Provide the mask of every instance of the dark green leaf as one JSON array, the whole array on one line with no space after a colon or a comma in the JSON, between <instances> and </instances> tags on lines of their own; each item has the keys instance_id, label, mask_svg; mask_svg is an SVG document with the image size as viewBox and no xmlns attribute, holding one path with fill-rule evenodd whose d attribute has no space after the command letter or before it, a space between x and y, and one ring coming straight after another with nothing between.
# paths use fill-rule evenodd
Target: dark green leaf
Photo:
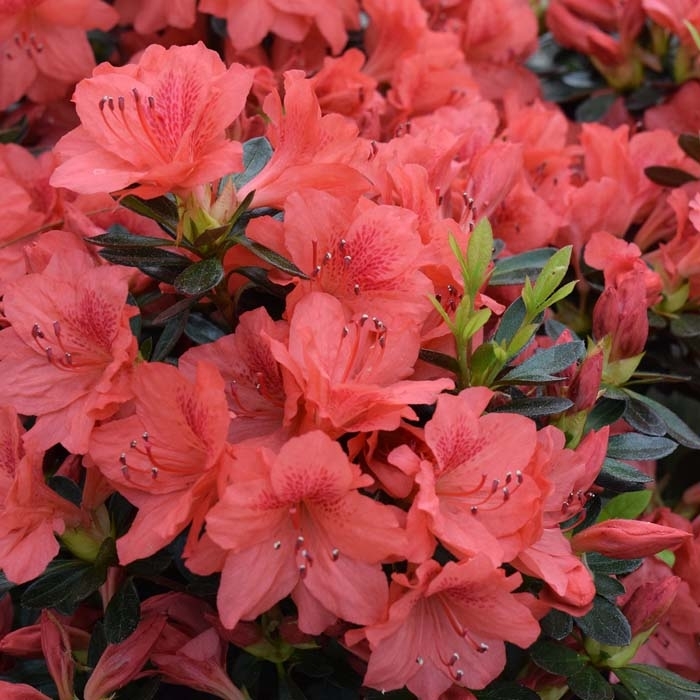
<instances>
[{"instance_id":1,"label":"dark green leaf","mask_svg":"<svg viewBox=\"0 0 700 700\"><path fill-rule=\"evenodd\" d=\"M236 237L236 242L239 243L258 257L276 268L290 275L298 277L302 279L308 279L308 276L304 273L292 262L270 249L263 245L251 240L244 236Z\"/></svg>"},{"instance_id":2,"label":"dark green leaf","mask_svg":"<svg viewBox=\"0 0 700 700\"><path fill-rule=\"evenodd\" d=\"M9 127L0 130L0 144L17 143L21 143L27 134L29 129L29 121L26 115L23 115L18 121Z\"/></svg>"},{"instance_id":3,"label":"dark green leaf","mask_svg":"<svg viewBox=\"0 0 700 700\"><path fill-rule=\"evenodd\" d=\"M181 314L173 317L167 321L152 353L151 361L160 361L164 360L175 346L185 329L189 313L185 312Z\"/></svg>"},{"instance_id":4,"label":"dark green leaf","mask_svg":"<svg viewBox=\"0 0 700 700\"><path fill-rule=\"evenodd\" d=\"M284 673L278 676L279 682L277 700L307 700L306 696L291 677Z\"/></svg>"},{"instance_id":5,"label":"dark green leaf","mask_svg":"<svg viewBox=\"0 0 700 700\"><path fill-rule=\"evenodd\" d=\"M700 138L697 134L686 133L680 135L678 139L678 144L684 152L696 161L700 162Z\"/></svg>"},{"instance_id":6,"label":"dark green leaf","mask_svg":"<svg viewBox=\"0 0 700 700\"><path fill-rule=\"evenodd\" d=\"M595 574L594 579L597 594L612 601L625 592L625 588L623 584L615 578L610 576L599 574Z\"/></svg>"},{"instance_id":7,"label":"dark green leaf","mask_svg":"<svg viewBox=\"0 0 700 700\"><path fill-rule=\"evenodd\" d=\"M633 396L628 396L625 410L623 417L630 426L635 430L646 435L659 437L667 434L667 427L665 423L647 403L640 401Z\"/></svg>"},{"instance_id":8,"label":"dark green leaf","mask_svg":"<svg viewBox=\"0 0 700 700\"><path fill-rule=\"evenodd\" d=\"M448 370L456 374L460 370L456 359L450 355L427 349L422 348L419 352L419 358L423 361Z\"/></svg>"},{"instance_id":9,"label":"dark green leaf","mask_svg":"<svg viewBox=\"0 0 700 700\"><path fill-rule=\"evenodd\" d=\"M523 323L526 317L526 311L524 303L520 296L514 302L509 305L501 317L499 325L493 339L497 343L510 342Z\"/></svg>"},{"instance_id":10,"label":"dark green leaf","mask_svg":"<svg viewBox=\"0 0 700 700\"><path fill-rule=\"evenodd\" d=\"M533 691L515 682L510 682L496 681L486 689L479 691L473 691L478 700L540 700L540 696Z\"/></svg>"},{"instance_id":11,"label":"dark green leaf","mask_svg":"<svg viewBox=\"0 0 700 700\"><path fill-rule=\"evenodd\" d=\"M666 187L678 187L685 184L699 180L695 176L676 168L664 166L650 166L643 169L646 175L653 183Z\"/></svg>"},{"instance_id":12,"label":"dark green leaf","mask_svg":"<svg viewBox=\"0 0 700 700\"><path fill-rule=\"evenodd\" d=\"M643 83L641 86L628 95L625 99L625 105L628 110L633 111L642 111L657 104L664 99L665 95L659 88L648 83Z\"/></svg>"},{"instance_id":13,"label":"dark green leaf","mask_svg":"<svg viewBox=\"0 0 700 700\"><path fill-rule=\"evenodd\" d=\"M605 397L601 397L596 403L593 409L590 413L587 419L585 428L586 432L590 430L598 430L605 426L610 425L619 419L622 415L626 407L624 401L615 400Z\"/></svg>"},{"instance_id":14,"label":"dark green leaf","mask_svg":"<svg viewBox=\"0 0 700 700\"><path fill-rule=\"evenodd\" d=\"M100 256L112 263L132 267L136 267L149 276L157 280L172 284L178 275L185 269L191 265L191 260L181 255L157 248L141 247L143 248L105 248L100 251Z\"/></svg>"},{"instance_id":15,"label":"dark green leaf","mask_svg":"<svg viewBox=\"0 0 700 700\"><path fill-rule=\"evenodd\" d=\"M88 656L87 658L88 666L93 667L96 665L103 654L108 644L104 631L104 625L102 620L98 620L94 625L88 648Z\"/></svg>"},{"instance_id":16,"label":"dark green leaf","mask_svg":"<svg viewBox=\"0 0 700 700\"><path fill-rule=\"evenodd\" d=\"M534 280L556 249L552 248L541 248L497 260L489 281L489 286L515 285L523 284L526 277Z\"/></svg>"},{"instance_id":17,"label":"dark green leaf","mask_svg":"<svg viewBox=\"0 0 700 700\"><path fill-rule=\"evenodd\" d=\"M548 640L540 640L531 647L530 652L531 657L535 664L546 671L553 674L567 677L580 670L586 665L587 659L572 649Z\"/></svg>"},{"instance_id":18,"label":"dark green leaf","mask_svg":"<svg viewBox=\"0 0 700 700\"><path fill-rule=\"evenodd\" d=\"M243 266L234 269L233 273L242 275L252 282L258 287L275 296L284 298L290 289L290 285L285 286L276 284L269 280L268 273L264 268L252 266Z\"/></svg>"},{"instance_id":19,"label":"dark green leaf","mask_svg":"<svg viewBox=\"0 0 700 700\"><path fill-rule=\"evenodd\" d=\"M602 468L596 480L596 484L606 488L618 491L631 491L644 489L646 484L654 480L653 478L645 474L634 467L618 460L610 458L606 458Z\"/></svg>"},{"instance_id":20,"label":"dark green leaf","mask_svg":"<svg viewBox=\"0 0 700 700\"><path fill-rule=\"evenodd\" d=\"M8 580L5 575L4 572L0 571L0 597L6 593L14 588L16 584Z\"/></svg>"},{"instance_id":21,"label":"dark green leaf","mask_svg":"<svg viewBox=\"0 0 700 700\"><path fill-rule=\"evenodd\" d=\"M610 558L598 553L586 553L585 558L587 566L595 573L607 575L622 575L630 573L634 571L641 566L643 559L616 559Z\"/></svg>"},{"instance_id":22,"label":"dark green leaf","mask_svg":"<svg viewBox=\"0 0 700 700\"><path fill-rule=\"evenodd\" d=\"M236 189L240 189L257 175L269 161L273 154L273 150L269 140L265 137L255 137L243 143L243 157L244 171L230 176Z\"/></svg>"},{"instance_id":23,"label":"dark green leaf","mask_svg":"<svg viewBox=\"0 0 700 700\"><path fill-rule=\"evenodd\" d=\"M172 554L166 549L162 549L147 558L136 560L127 565L127 572L130 576L137 577L147 578L156 576L164 572L170 565L172 561Z\"/></svg>"},{"instance_id":24,"label":"dark green leaf","mask_svg":"<svg viewBox=\"0 0 700 700\"><path fill-rule=\"evenodd\" d=\"M575 120L578 122L598 122L602 119L611 107L617 98L617 93L608 93L590 97L577 106L575 113Z\"/></svg>"},{"instance_id":25,"label":"dark green leaf","mask_svg":"<svg viewBox=\"0 0 700 700\"><path fill-rule=\"evenodd\" d=\"M120 224L113 224L104 233L85 239L85 242L105 247L114 247L123 249L138 248L166 247L176 245L172 239L139 235L131 233L128 229Z\"/></svg>"},{"instance_id":26,"label":"dark green leaf","mask_svg":"<svg viewBox=\"0 0 700 700\"><path fill-rule=\"evenodd\" d=\"M670 323L670 329L673 335L679 338L694 338L700 336L700 315L695 313L684 313L677 317L672 319Z\"/></svg>"},{"instance_id":27,"label":"dark green leaf","mask_svg":"<svg viewBox=\"0 0 700 700\"><path fill-rule=\"evenodd\" d=\"M516 399L505 405L493 409L493 412L498 412L517 413L524 416L532 418L543 416L554 415L565 411L573 406L573 402L568 399L559 397L529 397L521 399Z\"/></svg>"},{"instance_id":28,"label":"dark green leaf","mask_svg":"<svg viewBox=\"0 0 700 700\"><path fill-rule=\"evenodd\" d=\"M66 477L56 475L49 478L47 482L49 487L60 496L66 500L79 507L82 500L82 492L79 486L73 480Z\"/></svg>"},{"instance_id":29,"label":"dark green leaf","mask_svg":"<svg viewBox=\"0 0 700 700\"><path fill-rule=\"evenodd\" d=\"M500 381L506 381L514 383L523 382L538 382L556 381L562 379L553 375L566 369L580 359L585 354L585 344L581 341L573 341L553 346L544 350L540 350L507 373Z\"/></svg>"},{"instance_id":30,"label":"dark green leaf","mask_svg":"<svg viewBox=\"0 0 700 700\"><path fill-rule=\"evenodd\" d=\"M663 668L641 664L631 664L623 668L615 669L615 673L625 687L629 689L637 700L700 700L700 685L699 685Z\"/></svg>"},{"instance_id":31,"label":"dark green leaf","mask_svg":"<svg viewBox=\"0 0 700 700\"><path fill-rule=\"evenodd\" d=\"M629 395L633 396L639 401L644 403L648 406L663 420L667 427L667 431L669 435L683 445L692 449L700 449L700 437L680 418L675 413L665 406L658 402L644 395L626 390Z\"/></svg>"},{"instance_id":32,"label":"dark green leaf","mask_svg":"<svg viewBox=\"0 0 700 700\"><path fill-rule=\"evenodd\" d=\"M575 619L575 623L585 635L603 644L615 646L627 646L631 641L631 630L627 620L619 609L612 603L602 596L596 595L594 599L594 604L592 610L582 617Z\"/></svg>"},{"instance_id":33,"label":"dark green leaf","mask_svg":"<svg viewBox=\"0 0 700 700\"><path fill-rule=\"evenodd\" d=\"M573 620L572 616L560 610L553 609L540 620L541 627L544 634L556 640L563 640L573 631Z\"/></svg>"},{"instance_id":34,"label":"dark green leaf","mask_svg":"<svg viewBox=\"0 0 700 700\"><path fill-rule=\"evenodd\" d=\"M25 590L21 600L23 606L33 608L46 608L55 607L60 604L73 604L79 602L98 589L106 579L106 569L78 560L54 560L48 566L45 572Z\"/></svg>"},{"instance_id":35,"label":"dark green leaf","mask_svg":"<svg viewBox=\"0 0 700 700\"><path fill-rule=\"evenodd\" d=\"M133 211L157 222L164 228L174 237L176 234L179 218L178 209L176 203L169 196L162 196L147 200L134 195L128 195L120 200L121 205Z\"/></svg>"},{"instance_id":36,"label":"dark green leaf","mask_svg":"<svg viewBox=\"0 0 700 700\"><path fill-rule=\"evenodd\" d=\"M567 682L570 688L580 700L613 700L614 696L614 692L612 687L594 667L586 666L569 677L568 676Z\"/></svg>"},{"instance_id":37,"label":"dark green leaf","mask_svg":"<svg viewBox=\"0 0 700 700\"><path fill-rule=\"evenodd\" d=\"M201 313L195 312L190 314L184 332L192 341L199 345L206 344L218 340L227 333Z\"/></svg>"},{"instance_id":38,"label":"dark green leaf","mask_svg":"<svg viewBox=\"0 0 700 700\"><path fill-rule=\"evenodd\" d=\"M131 682L118 692L117 696L117 700L151 700L155 697L162 680L158 677L151 677Z\"/></svg>"},{"instance_id":39,"label":"dark green leaf","mask_svg":"<svg viewBox=\"0 0 700 700\"><path fill-rule=\"evenodd\" d=\"M128 578L110 600L105 612L104 621L104 630L107 641L112 644L121 642L134 632L138 624L140 616L140 603L138 594L132 580Z\"/></svg>"},{"instance_id":40,"label":"dark green leaf","mask_svg":"<svg viewBox=\"0 0 700 700\"><path fill-rule=\"evenodd\" d=\"M151 324L155 326L163 326L169 321L175 317L190 312L199 299L191 297L187 297L179 300L159 313L158 315L151 320Z\"/></svg>"},{"instance_id":41,"label":"dark green leaf","mask_svg":"<svg viewBox=\"0 0 700 700\"><path fill-rule=\"evenodd\" d=\"M617 459L628 460L650 460L659 459L672 453L678 446L676 442L667 438L642 435L638 433L626 433L613 436L609 439L607 456Z\"/></svg>"},{"instance_id":42,"label":"dark green leaf","mask_svg":"<svg viewBox=\"0 0 700 700\"><path fill-rule=\"evenodd\" d=\"M192 297L201 296L218 285L224 277L224 270L221 262L215 258L210 258L194 263L180 273L174 281L174 286L179 293Z\"/></svg>"}]
</instances>

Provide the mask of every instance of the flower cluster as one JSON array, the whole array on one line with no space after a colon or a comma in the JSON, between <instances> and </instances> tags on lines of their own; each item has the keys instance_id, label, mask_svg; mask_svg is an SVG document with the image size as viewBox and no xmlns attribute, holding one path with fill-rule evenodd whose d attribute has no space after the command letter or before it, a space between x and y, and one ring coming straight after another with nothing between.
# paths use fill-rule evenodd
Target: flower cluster
<instances>
[{"instance_id":1,"label":"flower cluster","mask_svg":"<svg viewBox=\"0 0 700 700\"><path fill-rule=\"evenodd\" d=\"M697 111L700 40L694 3L551 0L541 13L527 0L172 1L14 0L0 4L0 195L5 224L0 241L0 675L3 697L102 700L134 694L167 698L173 684L226 700L406 690L420 699L563 697L612 699L615 684L628 696L696 697L700 690L700 500L697 479L681 460L655 463L679 447L700 449L700 438L682 418L697 408L700 319L700 143ZM676 57L667 94L647 110L614 91L640 86L639 72ZM558 79L575 85L576 73L549 74L565 46L609 87L553 99ZM602 103L600 119L583 118ZM537 37L541 20L552 33Z\"/></svg>"}]
</instances>

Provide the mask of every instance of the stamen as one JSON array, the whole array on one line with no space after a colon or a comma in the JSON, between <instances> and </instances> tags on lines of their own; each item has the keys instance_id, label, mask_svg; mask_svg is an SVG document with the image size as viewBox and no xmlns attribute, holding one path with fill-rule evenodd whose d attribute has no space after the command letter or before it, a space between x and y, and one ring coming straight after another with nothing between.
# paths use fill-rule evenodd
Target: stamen
<instances>
[{"instance_id":1,"label":"stamen","mask_svg":"<svg viewBox=\"0 0 700 700\"><path fill-rule=\"evenodd\" d=\"M279 550L281 547L281 541L278 540L273 543L273 547L275 550Z\"/></svg>"},{"instance_id":2,"label":"stamen","mask_svg":"<svg viewBox=\"0 0 700 700\"><path fill-rule=\"evenodd\" d=\"M422 656L418 656L416 659L416 661L417 665L421 666L424 665L424 659Z\"/></svg>"},{"instance_id":3,"label":"stamen","mask_svg":"<svg viewBox=\"0 0 700 700\"><path fill-rule=\"evenodd\" d=\"M339 549L335 548L331 550L331 558L333 562L338 561L340 554L340 553Z\"/></svg>"}]
</instances>

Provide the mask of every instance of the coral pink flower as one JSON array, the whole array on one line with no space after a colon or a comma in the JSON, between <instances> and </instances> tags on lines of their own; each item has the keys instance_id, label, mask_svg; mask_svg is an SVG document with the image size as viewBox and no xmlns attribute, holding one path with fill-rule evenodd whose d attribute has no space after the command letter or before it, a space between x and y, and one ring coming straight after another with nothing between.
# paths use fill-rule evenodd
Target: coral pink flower
<instances>
[{"instance_id":1,"label":"coral pink flower","mask_svg":"<svg viewBox=\"0 0 700 700\"><path fill-rule=\"evenodd\" d=\"M137 353L137 344L130 327L130 319L138 313L137 307L127 305L127 280L132 271L118 267L95 267L91 257L85 252L55 253L44 272L27 275L7 285L4 301L5 314L12 326L0 331L0 393L20 413L39 417L27 437L37 442L42 450L60 442L73 453L82 454L86 451L88 438L95 422L113 415L132 394L129 385L130 371Z\"/></svg>"},{"instance_id":2,"label":"coral pink flower","mask_svg":"<svg viewBox=\"0 0 700 700\"><path fill-rule=\"evenodd\" d=\"M189 382L177 368L163 363L139 365L134 377L135 397L135 415L106 423L94 430L90 443L89 457L115 488L140 509L127 533L117 541L117 550L122 564L148 556L167 544L191 522L190 541L198 537L205 514L216 498L216 482L221 464L228 458L225 446L229 420L223 380L215 368L205 363L199 364L194 383Z\"/></svg>"},{"instance_id":3,"label":"coral pink flower","mask_svg":"<svg viewBox=\"0 0 700 700\"><path fill-rule=\"evenodd\" d=\"M339 301L326 293L312 292L298 302L291 319L288 346L270 339L272 353L282 367L286 398L284 424L296 426L299 432L316 428L322 429L334 438L347 432L397 429L402 418L415 419L415 413L409 404L432 404L440 392L454 387L452 380L414 381L406 379L412 374L419 350L418 328L405 326L387 327L381 319L364 316L353 322L348 321Z\"/></svg>"},{"instance_id":4,"label":"coral pink flower","mask_svg":"<svg viewBox=\"0 0 700 700\"><path fill-rule=\"evenodd\" d=\"M541 534L543 501L549 486L540 476L541 467L533 460L538 442L536 426L532 420L515 414L497 413L481 415L493 394L490 390L481 387L464 390L459 396L442 395L438 398L435 413L425 428L425 441L432 454L422 458L403 445L390 454L389 461L409 473L413 473L420 489L408 517L422 523L454 554L461 557L472 556L482 552L497 565L514 557Z\"/></svg>"},{"instance_id":5,"label":"coral pink flower","mask_svg":"<svg viewBox=\"0 0 700 700\"><path fill-rule=\"evenodd\" d=\"M358 0L343 0L331 3L319 3L315 0L296 0L291 3L284 0L207 0L201 0L199 8L201 12L206 12L227 20L228 35L236 50L240 51L258 46L269 32L294 42L301 42L305 38L312 26L316 25L330 46L334 54L340 53L347 41L346 27L356 28L358 24Z\"/></svg>"},{"instance_id":6,"label":"coral pink flower","mask_svg":"<svg viewBox=\"0 0 700 700\"><path fill-rule=\"evenodd\" d=\"M43 455L28 444L26 454L22 444L23 431L15 411L10 406L0 406L0 566L9 580L19 584L29 581L41 574L49 562L58 554L59 544L54 534L62 534L67 526L77 526L81 520L80 510L74 505L59 496L45 484L42 471Z\"/></svg>"},{"instance_id":7,"label":"coral pink flower","mask_svg":"<svg viewBox=\"0 0 700 700\"><path fill-rule=\"evenodd\" d=\"M527 607L511 593L522 582L519 573L506 578L505 572L494 567L488 557L480 555L459 563L449 562L441 569L437 562L429 560L419 566L412 576L394 573L388 619L384 622L347 634L346 641L353 644L365 637L369 642L371 654L364 684L385 691L406 687L423 700L436 700L453 685L478 689L483 688L501 672L505 665L505 639L526 649L538 636L541 629Z\"/></svg>"},{"instance_id":8,"label":"coral pink flower","mask_svg":"<svg viewBox=\"0 0 700 700\"><path fill-rule=\"evenodd\" d=\"M130 192L149 198L169 192L186 193L196 185L205 184L242 167L242 144L228 140L225 131L243 109L252 81L252 72L236 63L227 69L218 55L200 43L193 46L174 46L166 50L160 45L149 45L138 63L117 67L104 63L96 68L92 77L80 82L73 97L82 124L61 139L55 149L63 162L52 175L51 184L84 193L115 192L134 184L139 185Z\"/></svg>"},{"instance_id":9,"label":"coral pink flower","mask_svg":"<svg viewBox=\"0 0 700 700\"><path fill-rule=\"evenodd\" d=\"M283 321L274 322L263 307L243 314L234 334L224 336L216 341L190 349L179 358L178 367L188 379L195 379L197 362L204 361L216 366L227 385L227 399L232 416L228 435L230 442L235 443L252 438L267 438L282 428L285 398L282 378L279 366L270 349L268 339L273 339L286 344L288 335L287 324Z\"/></svg>"},{"instance_id":10,"label":"coral pink flower","mask_svg":"<svg viewBox=\"0 0 700 700\"><path fill-rule=\"evenodd\" d=\"M369 624L379 621L385 613L388 587L380 563L390 557L402 555L407 543L394 510L360 494L357 489L369 485L372 480L351 463L338 444L320 431L314 431L286 442L277 455L263 448L239 457L230 473L231 483L207 517L207 534L226 554L217 606L225 627L234 627L240 619L251 620L291 593L299 609L299 628L304 632L319 634L338 617L359 624Z\"/></svg>"},{"instance_id":11,"label":"coral pink flower","mask_svg":"<svg viewBox=\"0 0 700 700\"><path fill-rule=\"evenodd\" d=\"M288 314L299 299L312 290L322 291L337 297L356 318L369 309L388 324L410 317L417 323L422 322L432 309L428 297L434 291L431 282L418 269L425 251L417 230L417 216L409 209L386 205L375 205L365 200L338 199L324 192L308 189L290 195L285 206L284 236L286 249L292 261L310 277L309 281L301 281L287 299Z\"/></svg>"},{"instance_id":12,"label":"coral pink flower","mask_svg":"<svg viewBox=\"0 0 700 700\"><path fill-rule=\"evenodd\" d=\"M51 101L62 97L70 86L88 75L96 63L85 30L94 29L110 30L116 23L119 15L108 4L99 0L5 0L0 5L0 110L4 109L24 95L37 102Z\"/></svg>"},{"instance_id":13,"label":"coral pink flower","mask_svg":"<svg viewBox=\"0 0 700 700\"><path fill-rule=\"evenodd\" d=\"M700 7L695 0L642 0L642 5L645 12L653 21L677 35L684 44L692 49L696 48L694 40L684 22L688 22L697 28L700 24Z\"/></svg>"},{"instance_id":14,"label":"coral pink flower","mask_svg":"<svg viewBox=\"0 0 700 700\"><path fill-rule=\"evenodd\" d=\"M135 0L115 0L114 9L119 13L122 24L133 24L135 31L141 34L147 34L158 31L167 27L188 28L194 25L196 17L196 0L151 0L146 3Z\"/></svg>"},{"instance_id":15,"label":"coral pink flower","mask_svg":"<svg viewBox=\"0 0 700 700\"><path fill-rule=\"evenodd\" d=\"M341 115L331 114L323 116L311 81L306 79L302 71L287 71L284 76L284 103L277 91L268 95L263 104L263 111L270 122L266 134L275 149L272 158L254 178L241 188L239 195L241 200L254 191L253 206L284 207L286 199L291 193L307 187L350 197L364 195L371 187L369 181L352 166L358 159L361 151L365 162L368 148L357 136L357 127Z\"/></svg>"}]
</instances>

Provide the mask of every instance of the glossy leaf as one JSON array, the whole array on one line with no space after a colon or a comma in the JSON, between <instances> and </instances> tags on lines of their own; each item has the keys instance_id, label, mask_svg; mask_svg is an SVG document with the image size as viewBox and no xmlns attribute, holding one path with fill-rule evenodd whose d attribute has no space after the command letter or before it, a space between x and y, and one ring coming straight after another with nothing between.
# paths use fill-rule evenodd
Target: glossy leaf
<instances>
[{"instance_id":1,"label":"glossy leaf","mask_svg":"<svg viewBox=\"0 0 700 700\"><path fill-rule=\"evenodd\" d=\"M588 567L595 573L610 575L622 575L630 573L634 571L642 565L644 559L614 559L598 553L592 552L585 554L585 560Z\"/></svg>"},{"instance_id":2,"label":"glossy leaf","mask_svg":"<svg viewBox=\"0 0 700 700\"><path fill-rule=\"evenodd\" d=\"M272 250L263 245L249 239L244 236L238 236L235 240L244 247L261 259L276 268L292 276L298 277L302 279L308 279L308 276L299 269L294 263Z\"/></svg>"},{"instance_id":3,"label":"glossy leaf","mask_svg":"<svg viewBox=\"0 0 700 700\"><path fill-rule=\"evenodd\" d=\"M631 630L627 620L619 609L613 603L596 594L592 610L580 618L575 618L575 623L585 635L603 644L615 646L627 646L631 641Z\"/></svg>"},{"instance_id":4,"label":"glossy leaf","mask_svg":"<svg viewBox=\"0 0 700 700\"><path fill-rule=\"evenodd\" d=\"M243 143L243 162L244 168L243 172L234 174L230 176L236 189L240 189L257 175L263 168L271 158L273 154L273 150L269 140L265 137L261 136L250 139ZM223 185L219 185L221 190Z\"/></svg>"},{"instance_id":5,"label":"glossy leaf","mask_svg":"<svg viewBox=\"0 0 700 700\"><path fill-rule=\"evenodd\" d=\"M175 237L179 220L178 208L174 200L167 196L161 196L151 199L146 200L134 195L127 195L120 200L121 205L137 213L155 221L171 235Z\"/></svg>"},{"instance_id":6,"label":"glossy leaf","mask_svg":"<svg viewBox=\"0 0 700 700\"><path fill-rule=\"evenodd\" d=\"M573 341L553 346L537 352L525 361L508 372L500 381L507 381L512 383L561 381L562 378L553 376L557 373L563 371L583 357L586 348L582 341Z\"/></svg>"},{"instance_id":7,"label":"glossy leaf","mask_svg":"<svg viewBox=\"0 0 700 700\"><path fill-rule=\"evenodd\" d=\"M588 98L578 105L575 111L575 120L578 122L595 122L599 121L604 117L618 97L617 93L606 93L608 94L595 95Z\"/></svg>"},{"instance_id":8,"label":"glossy leaf","mask_svg":"<svg viewBox=\"0 0 700 700\"><path fill-rule=\"evenodd\" d=\"M563 645L547 640L540 640L529 649L532 660L541 668L550 673L567 677L580 670L586 666L587 659L572 649Z\"/></svg>"},{"instance_id":9,"label":"glossy leaf","mask_svg":"<svg viewBox=\"0 0 700 700\"><path fill-rule=\"evenodd\" d=\"M87 243L106 247L123 248L121 249L138 248L165 247L175 245L175 241L165 238L138 235L130 232L127 228L119 224L114 224L108 228L104 234L101 234L85 239Z\"/></svg>"},{"instance_id":10,"label":"glossy leaf","mask_svg":"<svg viewBox=\"0 0 700 700\"><path fill-rule=\"evenodd\" d=\"M135 267L156 280L172 284L178 275L191 264L191 260L181 255L158 248L140 247L129 247L127 248L104 248L99 252L100 256L112 263L126 266Z\"/></svg>"},{"instance_id":11,"label":"glossy leaf","mask_svg":"<svg viewBox=\"0 0 700 700\"><path fill-rule=\"evenodd\" d=\"M664 166L649 166L644 169L645 174L653 183L666 187L678 187L687 183L696 181L698 178L682 170L676 168Z\"/></svg>"},{"instance_id":12,"label":"glossy leaf","mask_svg":"<svg viewBox=\"0 0 700 700\"><path fill-rule=\"evenodd\" d=\"M591 666L584 666L582 669L567 678L567 682L570 688L580 700L613 700L614 696L613 688L608 681L604 679L600 672Z\"/></svg>"},{"instance_id":13,"label":"glossy leaf","mask_svg":"<svg viewBox=\"0 0 700 700\"><path fill-rule=\"evenodd\" d=\"M104 622L104 630L107 641L112 644L121 642L134 632L138 624L140 616L140 605L138 593L131 579L127 579L111 599L105 611Z\"/></svg>"},{"instance_id":14,"label":"glossy leaf","mask_svg":"<svg viewBox=\"0 0 700 700\"><path fill-rule=\"evenodd\" d=\"M226 335L226 332L204 315L196 312L189 315L184 331L188 338L197 344L201 345L215 341Z\"/></svg>"},{"instance_id":15,"label":"glossy leaf","mask_svg":"<svg viewBox=\"0 0 700 700\"><path fill-rule=\"evenodd\" d=\"M573 402L568 399L561 397L529 397L522 399L516 399L505 405L493 409L493 412L500 412L517 413L532 418L544 416L553 415L564 412L573 406Z\"/></svg>"},{"instance_id":16,"label":"glossy leaf","mask_svg":"<svg viewBox=\"0 0 700 700\"><path fill-rule=\"evenodd\" d=\"M685 153L696 161L700 162L700 137L696 134L687 133L679 135L678 139L678 144Z\"/></svg>"},{"instance_id":17,"label":"glossy leaf","mask_svg":"<svg viewBox=\"0 0 700 700\"><path fill-rule=\"evenodd\" d=\"M613 400L604 396L597 401L589 415L586 422L585 431L598 430L606 425L610 425L619 419L623 414L625 409L625 405L624 401Z\"/></svg>"},{"instance_id":18,"label":"glossy leaf","mask_svg":"<svg viewBox=\"0 0 700 700\"><path fill-rule=\"evenodd\" d=\"M474 691L477 700L540 700L540 696L530 689L513 682L509 682L496 681L492 685L485 689L480 691Z\"/></svg>"},{"instance_id":19,"label":"glossy leaf","mask_svg":"<svg viewBox=\"0 0 700 700\"><path fill-rule=\"evenodd\" d=\"M597 485L617 491L634 491L644 489L646 484L654 480L653 478L645 474L636 468L624 462L610 458L606 458L596 480Z\"/></svg>"},{"instance_id":20,"label":"glossy leaf","mask_svg":"<svg viewBox=\"0 0 700 700\"><path fill-rule=\"evenodd\" d=\"M419 359L423 361L434 365L455 373L459 373L459 366L456 359L449 355L428 349L421 348L419 352Z\"/></svg>"},{"instance_id":21,"label":"glossy leaf","mask_svg":"<svg viewBox=\"0 0 700 700\"><path fill-rule=\"evenodd\" d=\"M540 622L543 633L555 640L563 640L570 634L573 629L573 620L572 616L562 611L553 609L542 618Z\"/></svg>"},{"instance_id":22,"label":"glossy leaf","mask_svg":"<svg viewBox=\"0 0 700 700\"><path fill-rule=\"evenodd\" d=\"M153 350L151 361L163 361L175 346L184 331L188 318L188 312L184 312L171 318L167 321L161 334Z\"/></svg>"},{"instance_id":23,"label":"glossy leaf","mask_svg":"<svg viewBox=\"0 0 700 700\"><path fill-rule=\"evenodd\" d=\"M667 433L673 438L681 444L692 449L700 449L700 437L679 417L667 407L645 395L639 394L628 389L626 393L650 407L659 418L664 421L667 427Z\"/></svg>"},{"instance_id":24,"label":"glossy leaf","mask_svg":"<svg viewBox=\"0 0 700 700\"><path fill-rule=\"evenodd\" d=\"M670 329L672 334L679 338L694 338L700 336L700 315L696 313L692 314L688 313L684 313L677 317L672 319L670 323Z\"/></svg>"},{"instance_id":25,"label":"glossy leaf","mask_svg":"<svg viewBox=\"0 0 700 700\"><path fill-rule=\"evenodd\" d=\"M180 293L192 297L201 296L218 285L222 280L224 276L224 270L221 261L215 258L209 258L195 263L180 273L174 281L174 287Z\"/></svg>"},{"instance_id":26,"label":"glossy leaf","mask_svg":"<svg viewBox=\"0 0 700 700\"><path fill-rule=\"evenodd\" d=\"M667 433L667 425L647 403L640 401L634 396L627 395L627 398L625 411L623 417L628 424L635 430L646 435L660 437Z\"/></svg>"},{"instance_id":27,"label":"glossy leaf","mask_svg":"<svg viewBox=\"0 0 700 700\"><path fill-rule=\"evenodd\" d=\"M659 459L672 453L677 448L677 443L667 438L642 435L638 433L627 433L613 436L609 440L607 455L616 459L631 460L650 460Z\"/></svg>"},{"instance_id":28,"label":"glossy leaf","mask_svg":"<svg viewBox=\"0 0 700 700\"><path fill-rule=\"evenodd\" d=\"M489 286L497 286L522 284L526 278L535 279L552 255L556 252L556 248L540 248L504 258L497 261L489 280Z\"/></svg>"},{"instance_id":29,"label":"glossy leaf","mask_svg":"<svg viewBox=\"0 0 700 700\"><path fill-rule=\"evenodd\" d=\"M626 688L630 690L637 700L700 700L700 685L684 678L672 672L662 668L641 664L630 664L623 668L615 669L615 673Z\"/></svg>"}]
</instances>

